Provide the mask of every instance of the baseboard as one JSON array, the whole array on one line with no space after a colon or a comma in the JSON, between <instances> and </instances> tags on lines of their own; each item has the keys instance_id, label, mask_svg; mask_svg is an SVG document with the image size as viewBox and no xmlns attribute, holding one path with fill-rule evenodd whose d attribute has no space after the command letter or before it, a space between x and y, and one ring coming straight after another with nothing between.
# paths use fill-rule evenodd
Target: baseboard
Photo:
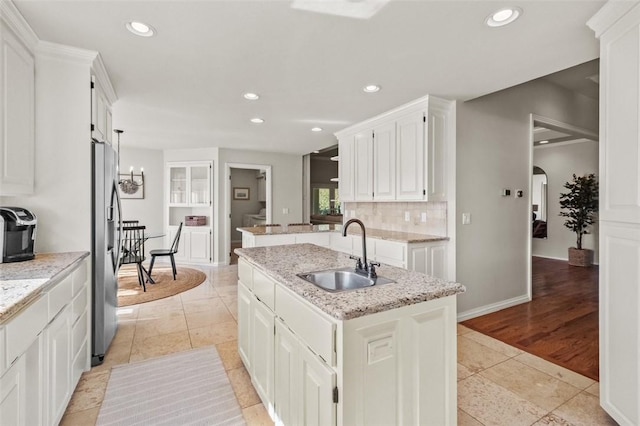
<instances>
[{"instance_id":1,"label":"baseboard","mask_svg":"<svg viewBox=\"0 0 640 426\"><path fill-rule=\"evenodd\" d=\"M488 314L517 305L524 303L530 302L531 300L528 295L524 295L513 298L487 305L464 312L458 313L457 317L457 321L460 322L480 316Z\"/></svg>"},{"instance_id":2,"label":"baseboard","mask_svg":"<svg viewBox=\"0 0 640 426\"><path fill-rule=\"evenodd\" d=\"M564 261L568 262L568 258L565 258L548 256L533 254L531 255L534 257L538 257L542 258L555 260ZM599 262L593 262L593 265L599 266Z\"/></svg>"}]
</instances>

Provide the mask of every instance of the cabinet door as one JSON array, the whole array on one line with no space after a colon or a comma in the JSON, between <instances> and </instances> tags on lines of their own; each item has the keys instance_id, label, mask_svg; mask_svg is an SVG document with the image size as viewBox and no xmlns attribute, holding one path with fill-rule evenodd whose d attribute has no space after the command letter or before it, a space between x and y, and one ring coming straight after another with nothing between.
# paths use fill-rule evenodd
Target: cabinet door
<instances>
[{"instance_id":1,"label":"cabinet door","mask_svg":"<svg viewBox=\"0 0 640 426\"><path fill-rule=\"evenodd\" d=\"M186 205L188 201L187 198L187 187L188 183L187 176L187 166L170 166L168 171L169 181L169 205Z\"/></svg>"},{"instance_id":2,"label":"cabinet door","mask_svg":"<svg viewBox=\"0 0 640 426\"><path fill-rule=\"evenodd\" d=\"M28 50L6 26L2 24L0 34L0 110L0 195L32 194L34 189L35 157L34 153L35 147L35 73L34 58Z\"/></svg>"},{"instance_id":3,"label":"cabinet door","mask_svg":"<svg viewBox=\"0 0 640 426\"><path fill-rule=\"evenodd\" d=\"M252 294L243 283L238 282L238 349L239 355L245 366L247 371L251 371L251 365L250 350L251 346L250 337L251 311L251 306Z\"/></svg>"},{"instance_id":4,"label":"cabinet door","mask_svg":"<svg viewBox=\"0 0 640 426\"><path fill-rule=\"evenodd\" d=\"M205 165L189 166L189 204L192 206L209 206L211 203L210 191L211 184L210 178L211 166L206 164Z\"/></svg>"},{"instance_id":5,"label":"cabinet door","mask_svg":"<svg viewBox=\"0 0 640 426\"><path fill-rule=\"evenodd\" d=\"M396 147L397 145L397 188L396 199L401 200L421 200L425 199L424 172L424 147L425 143L424 134L424 114L421 112L407 115L397 120L396 124L397 128Z\"/></svg>"},{"instance_id":6,"label":"cabinet door","mask_svg":"<svg viewBox=\"0 0 640 426\"><path fill-rule=\"evenodd\" d=\"M298 424L311 425L336 425L336 405L333 401L333 392L336 385L336 373L327 366L312 352L305 348L300 351L302 382L299 390L301 401L300 399L301 418Z\"/></svg>"},{"instance_id":7,"label":"cabinet door","mask_svg":"<svg viewBox=\"0 0 640 426\"><path fill-rule=\"evenodd\" d=\"M341 233L333 232L330 236L330 248L333 250L338 251L349 254L353 254L353 236L349 235L343 237Z\"/></svg>"},{"instance_id":8,"label":"cabinet door","mask_svg":"<svg viewBox=\"0 0 640 426\"><path fill-rule=\"evenodd\" d=\"M354 158L354 148L353 135L339 139L339 189L340 199L342 202L355 200L354 190L355 180L354 171L355 167Z\"/></svg>"},{"instance_id":9,"label":"cabinet door","mask_svg":"<svg viewBox=\"0 0 640 426\"><path fill-rule=\"evenodd\" d=\"M112 143L113 130L112 121L112 114L111 110L107 105L105 108L106 119L105 128L105 132L106 140L110 143Z\"/></svg>"},{"instance_id":10,"label":"cabinet door","mask_svg":"<svg viewBox=\"0 0 640 426\"><path fill-rule=\"evenodd\" d=\"M374 150L373 157L374 161L373 172L374 174L373 179L374 183L373 196L374 200L394 200L396 195L396 144L395 123L390 123L374 128Z\"/></svg>"},{"instance_id":11,"label":"cabinet door","mask_svg":"<svg viewBox=\"0 0 640 426\"><path fill-rule=\"evenodd\" d=\"M280 321L276 321L275 350L275 400L276 422L285 425L292 425L301 424L299 417L299 400L301 384L300 344L291 331Z\"/></svg>"},{"instance_id":12,"label":"cabinet door","mask_svg":"<svg viewBox=\"0 0 640 426\"><path fill-rule=\"evenodd\" d=\"M426 130L427 134L426 173L427 201L446 201L447 189L447 130L446 126L447 122L447 113L434 107L430 109L429 113L427 117Z\"/></svg>"},{"instance_id":13,"label":"cabinet door","mask_svg":"<svg viewBox=\"0 0 640 426\"><path fill-rule=\"evenodd\" d=\"M208 263L211 259L211 237L209 228L204 230L192 230L189 232L190 236L189 241L189 253L190 255L189 260L192 262Z\"/></svg>"},{"instance_id":14,"label":"cabinet door","mask_svg":"<svg viewBox=\"0 0 640 426\"><path fill-rule=\"evenodd\" d=\"M416 247L410 247L409 252L410 250L409 260L410 264L409 269L442 279L448 279L447 268L447 244L437 243L430 244Z\"/></svg>"},{"instance_id":15,"label":"cabinet door","mask_svg":"<svg viewBox=\"0 0 640 426\"><path fill-rule=\"evenodd\" d=\"M258 179L258 201L262 202L266 202L266 176L265 174L261 174L261 175Z\"/></svg>"},{"instance_id":16,"label":"cabinet door","mask_svg":"<svg viewBox=\"0 0 640 426\"><path fill-rule=\"evenodd\" d=\"M48 400L48 424L56 424L61 420L72 392L71 381L71 317L69 308L67 307L51 322L46 331L47 351L47 359L49 364L48 375L48 389L49 393Z\"/></svg>"},{"instance_id":17,"label":"cabinet door","mask_svg":"<svg viewBox=\"0 0 640 426\"><path fill-rule=\"evenodd\" d=\"M355 183L355 201L371 201L373 198L373 134L370 130L356 135L354 143Z\"/></svg>"},{"instance_id":18,"label":"cabinet door","mask_svg":"<svg viewBox=\"0 0 640 426\"><path fill-rule=\"evenodd\" d=\"M274 395L274 315L267 306L254 297L251 298L251 327L250 331L251 341L250 346L252 377L252 382L257 392L266 406L268 407L273 405Z\"/></svg>"},{"instance_id":19,"label":"cabinet door","mask_svg":"<svg viewBox=\"0 0 640 426\"><path fill-rule=\"evenodd\" d=\"M0 379L0 425L25 425L27 409L26 406L27 401L26 394L26 366L24 357L20 357L4 375Z\"/></svg>"},{"instance_id":20,"label":"cabinet door","mask_svg":"<svg viewBox=\"0 0 640 426\"><path fill-rule=\"evenodd\" d=\"M98 81L93 76L92 78L94 88L92 91L92 108L91 112L92 116L92 123L93 127L92 132L92 137L100 141L104 141L108 139L107 130L107 121L108 103L104 94L104 90Z\"/></svg>"}]
</instances>

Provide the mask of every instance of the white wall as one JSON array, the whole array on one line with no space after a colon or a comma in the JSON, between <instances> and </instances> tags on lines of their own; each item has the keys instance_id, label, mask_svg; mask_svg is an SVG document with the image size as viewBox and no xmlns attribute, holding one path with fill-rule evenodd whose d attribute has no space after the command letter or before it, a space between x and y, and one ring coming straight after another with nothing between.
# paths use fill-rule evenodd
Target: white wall
<instances>
[{"instance_id":1,"label":"white wall","mask_svg":"<svg viewBox=\"0 0 640 426\"><path fill-rule=\"evenodd\" d=\"M126 142L126 131L121 137L121 144L120 163L121 173L127 173L133 165L134 173L139 174L141 166L144 170L144 199L122 199L122 215L124 220L139 220L140 224L146 226L146 233L156 233L165 231L165 211L163 202L164 192L164 173L163 152L159 150L132 148L123 146ZM166 244L162 238L153 238L146 241L145 248L147 252L152 249L163 248Z\"/></svg>"},{"instance_id":2,"label":"white wall","mask_svg":"<svg viewBox=\"0 0 640 426\"><path fill-rule=\"evenodd\" d=\"M36 78L35 82L36 98L35 190L32 196L2 197L2 205L16 205L33 211L38 217L36 244L35 249L39 252L91 251L91 137L89 127L91 120L90 63L82 63L78 60L65 60L42 55L36 55Z\"/></svg>"},{"instance_id":3,"label":"white wall","mask_svg":"<svg viewBox=\"0 0 640 426\"><path fill-rule=\"evenodd\" d=\"M264 204L258 201L258 188L257 171L254 169L243 169L231 168L231 185L232 191L234 187L249 188L249 200L235 200L231 196L231 241L242 241L242 233L235 229L243 226L243 214L257 214Z\"/></svg>"},{"instance_id":4,"label":"white wall","mask_svg":"<svg viewBox=\"0 0 640 426\"><path fill-rule=\"evenodd\" d=\"M272 176L271 183L272 191L272 213L271 222L283 224L301 222L302 218L302 156L295 154L264 152L241 150L219 149L219 163L216 186L220 197L230 197L232 194L225 194L227 186L225 179L229 181L225 174L225 163L239 163L272 166ZM220 225L217 235L213 261L220 262L226 262L229 248L225 241L224 226ZM213 210L216 217L216 223L222 223L224 212L221 208L217 208ZM220 207L224 205L223 198L216 198ZM282 209L288 209L288 213L284 213Z\"/></svg>"},{"instance_id":5,"label":"white wall","mask_svg":"<svg viewBox=\"0 0 640 426\"><path fill-rule=\"evenodd\" d=\"M544 170L547 174L548 204L547 239L532 238L532 255L562 259L568 259L567 248L576 246L576 234L570 231L563 225L565 218L559 216L560 211L559 194L567 191L563 186L565 182L570 181L574 173L579 176L591 173L598 174L598 143L594 141L585 142L562 145L547 145L534 148L534 164ZM583 248L594 249L594 261L598 263L598 227L596 223L588 229L591 234L583 236Z\"/></svg>"},{"instance_id":6,"label":"white wall","mask_svg":"<svg viewBox=\"0 0 640 426\"><path fill-rule=\"evenodd\" d=\"M458 296L458 309L460 318L468 318L528 300L527 286L530 261L527 253L529 246L528 232L531 222L528 190L531 178L530 159L530 117L531 113L597 132L598 114L597 102L543 81L537 80L470 101L457 103L457 193L456 198L457 242L457 280L466 286L467 292ZM501 197L501 188L526 190L523 198ZM462 212L471 212L471 225L461 225Z\"/></svg>"}]
</instances>

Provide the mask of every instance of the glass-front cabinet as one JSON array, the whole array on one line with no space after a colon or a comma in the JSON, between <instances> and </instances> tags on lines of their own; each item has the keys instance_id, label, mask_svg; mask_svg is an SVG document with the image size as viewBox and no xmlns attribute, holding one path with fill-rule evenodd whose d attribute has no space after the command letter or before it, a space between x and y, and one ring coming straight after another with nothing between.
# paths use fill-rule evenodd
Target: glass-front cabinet
<instances>
[{"instance_id":1,"label":"glass-front cabinet","mask_svg":"<svg viewBox=\"0 0 640 426\"><path fill-rule=\"evenodd\" d=\"M212 203L213 183L213 161L198 161L196 162L182 162L176 163L170 162L166 164L167 193L166 197L167 213L167 248L171 245L182 222L178 251L175 255L175 259L180 262L191 263L208 263L212 262L213 220L213 207Z\"/></svg>"}]
</instances>

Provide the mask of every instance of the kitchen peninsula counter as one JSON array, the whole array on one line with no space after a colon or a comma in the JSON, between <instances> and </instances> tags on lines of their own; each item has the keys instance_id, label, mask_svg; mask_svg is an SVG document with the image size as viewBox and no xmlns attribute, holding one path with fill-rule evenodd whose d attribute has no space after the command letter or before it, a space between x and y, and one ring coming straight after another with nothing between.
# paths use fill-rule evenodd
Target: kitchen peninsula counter
<instances>
[{"instance_id":1,"label":"kitchen peninsula counter","mask_svg":"<svg viewBox=\"0 0 640 426\"><path fill-rule=\"evenodd\" d=\"M327 314L339 320L346 320L405 306L454 295L465 291L465 287L460 284L443 280L420 273L382 264L377 270L379 275L391 279L394 283L335 293L328 292L300 278L296 274L322 270L354 266L354 261L346 254L311 244L293 244L291 245L235 249L235 252L243 259L262 270L274 280L308 301Z\"/></svg>"},{"instance_id":2,"label":"kitchen peninsula counter","mask_svg":"<svg viewBox=\"0 0 640 426\"><path fill-rule=\"evenodd\" d=\"M55 284L75 269L82 260L88 256L89 252L67 252L63 253L50 253L36 254L35 259L28 261L0 264L0 324L5 322L22 309L30 304L40 294L48 289L51 285Z\"/></svg>"},{"instance_id":3,"label":"kitchen peninsula counter","mask_svg":"<svg viewBox=\"0 0 640 426\"><path fill-rule=\"evenodd\" d=\"M328 224L326 225L299 225L277 226L261 226L237 228L238 231L256 236L279 235L314 233L334 232L338 233L342 232L343 224ZM367 237L399 242L406 243L420 243L440 241L449 241L448 237L398 231L394 231L366 228ZM357 227L350 227L348 230L348 235L361 235L361 230Z\"/></svg>"}]
</instances>

